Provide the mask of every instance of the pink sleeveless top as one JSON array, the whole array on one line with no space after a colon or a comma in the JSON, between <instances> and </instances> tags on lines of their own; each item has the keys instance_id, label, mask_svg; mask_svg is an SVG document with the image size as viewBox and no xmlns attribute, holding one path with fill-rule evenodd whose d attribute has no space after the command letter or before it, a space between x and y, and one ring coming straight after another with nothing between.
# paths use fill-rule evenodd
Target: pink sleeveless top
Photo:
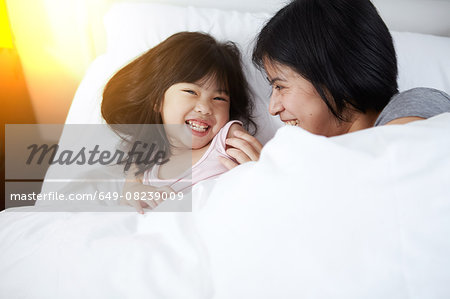
<instances>
[{"instance_id":1,"label":"pink sleeveless top","mask_svg":"<svg viewBox=\"0 0 450 299\"><path fill-rule=\"evenodd\" d=\"M165 180L159 179L158 174L160 165L156 165L144 173L143 180L143 184L156 187L169 186L176 192L182 191L192 186L201 181L216 177L229 170L219 162L218 156L222 156L234 161L234 159L225 152L226 146L225 141L229 130L232 124L236 123L243 124L239 121L235 120L228 122L216 135L211 142L207 150L200 159L200 160L193 165L191 170L188 170L176 178Z\"/></svg>"}]
</instances>

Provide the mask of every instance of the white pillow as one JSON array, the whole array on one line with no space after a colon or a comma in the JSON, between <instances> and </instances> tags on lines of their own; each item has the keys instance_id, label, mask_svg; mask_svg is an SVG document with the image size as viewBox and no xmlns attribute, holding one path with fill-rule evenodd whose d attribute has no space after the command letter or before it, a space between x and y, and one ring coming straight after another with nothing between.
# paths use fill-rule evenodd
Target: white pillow
<instances>
[{"instance_id":1,"label":"white pillow","mask_svg":"<svg viewBox=\"0 0 450 299\"><path fill-rule=\"evenodd\" d=\"M268 112L270 89L263 74L255 68L251 61L251 54L256 36L264 23L272 15L265 13L248 13L206 8L201 8L145 3L115 3L104 18L107 35L107 53L96 61L88 71L76 94L67 119L67 123L101 123L100 107L102 90L105 84L115 71L143 52L156 45L174 33L181 31L200 31L209 33L221 41L230 40L236 42L242 51L245 71L249 82L255 96L255 116L259 131L256 137L264 143L270 139L282 124L277 117L271 117ZM433 87L450 93L450 60L447 55L450 51L450 38L425 35L421 34L392 32L397 50L399 65L399 83L400 91L419 86Z\"/></svg>"},{"instance_id":2,"label":"white pillow","mask_svg":"<svg viewBox=\"0 0 450 299\"><path fill-rule=\"evenodd\" d=\"M407 90L418 86L435 88L450 93L450 38L416 33L400 32L392 32L397 55L399 72L398 83L400 91Z\"/></svg>"}]
</instances>

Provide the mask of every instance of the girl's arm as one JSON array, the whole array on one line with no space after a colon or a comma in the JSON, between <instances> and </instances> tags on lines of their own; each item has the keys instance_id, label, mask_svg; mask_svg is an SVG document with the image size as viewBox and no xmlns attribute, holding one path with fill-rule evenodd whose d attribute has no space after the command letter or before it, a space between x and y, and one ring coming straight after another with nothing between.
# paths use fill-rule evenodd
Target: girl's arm
<instances>
[{"instance_id":1,"label":"girl's arm","mask_svg":"<svg viewBox=\"0 0 450 299\"><path fill-rule=\"evenodd\" d=\"M260 153L262 149L262 144L255 137L251 135L239 124L235 123L230 128L227 135L226 144L227 144L226 153L235 159L238 163L232 161L223 157L219 157L222 164L229 169L231 169L243 163L251 161L255 161L259 160Z\"/></svg>"}]
</instances>

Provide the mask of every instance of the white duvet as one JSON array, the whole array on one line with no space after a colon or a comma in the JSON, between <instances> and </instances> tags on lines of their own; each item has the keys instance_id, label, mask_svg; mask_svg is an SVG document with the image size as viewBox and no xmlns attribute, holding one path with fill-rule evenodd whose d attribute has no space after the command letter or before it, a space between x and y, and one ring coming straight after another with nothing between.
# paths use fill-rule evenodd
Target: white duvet
<instances>
[{"instance_id":1,"label":"white duvet","mask_svg":"<svg viewBox=\"0 0 450 299\"><path fill-rule=\"evenodd\" d=\"M259 162L247 163L225 174L217 180L206 181L193 188L193 213L149 212L141 216L127 207L97 207L112 212L51 212L52 207L43 206L11 209L0 214L0 298L259 298L450 298L450 113L402 126L385 126L331 138L317 136L295 127L283 127L264 148Z\"/></svg>"}]
</instances>

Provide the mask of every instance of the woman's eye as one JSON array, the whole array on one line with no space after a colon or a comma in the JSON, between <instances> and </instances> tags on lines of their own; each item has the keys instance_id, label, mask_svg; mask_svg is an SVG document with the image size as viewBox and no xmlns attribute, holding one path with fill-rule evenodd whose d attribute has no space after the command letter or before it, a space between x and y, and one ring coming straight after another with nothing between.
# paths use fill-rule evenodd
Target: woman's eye
<instances>
[{"instance_id":1,"label":"woman's eye","mask_svg":"<svg viewBox=\"0 0 450 299\"><path fill-rule=\"evenodd\" d=\"M191 90L183 90L183 91L193 95L197 95L197 93L195 91Z\"/></svg>"},{"instance_id":2,"label":"woman's eye","mask_svg":"<svg viewBox=\"0 0 450 299\"><path fill-rule=\"evenodd\" d=\"M271 84L272 90L272 91L274 90L281 91L284 87L279 85L273 84Z\"/></svg>"}]
</instances>

